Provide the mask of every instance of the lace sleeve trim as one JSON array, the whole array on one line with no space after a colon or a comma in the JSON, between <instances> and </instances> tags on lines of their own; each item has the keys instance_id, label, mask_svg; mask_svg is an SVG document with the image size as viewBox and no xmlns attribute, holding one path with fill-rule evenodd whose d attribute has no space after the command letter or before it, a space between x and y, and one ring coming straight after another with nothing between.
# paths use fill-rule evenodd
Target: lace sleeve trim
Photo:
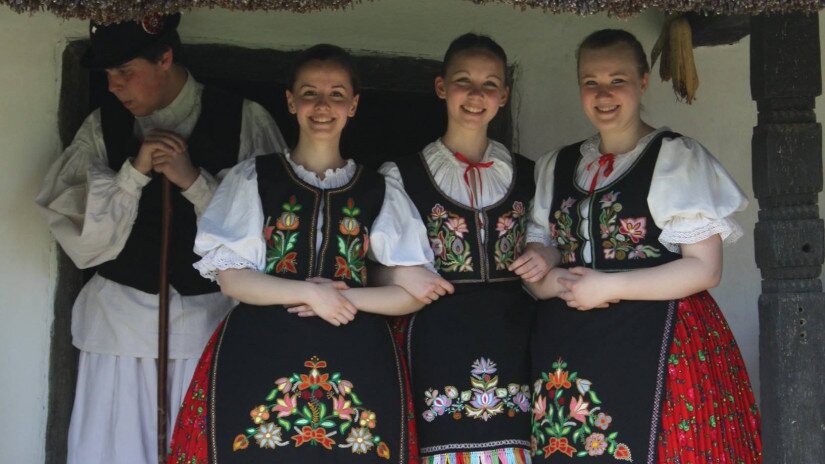
<instances>
[{"instance_id":1,"label":"lace sleeve trim","mask_svg":"<svg viewBox=\"0 0 825 464\"><path fill-rule=\"evenodd\" d=\"M697 243L710 237L718 234L722 239L724 245L732 244L744 235L742 228L735 221L728 219L724 219L706 223L698 227L688 230L677 230L665 228L659 237L659 241L671 252L680 253L680 244L690 244Z\"/></svg>"},{"instance_id":2,"label":"lace sleeve trim","mask_svg":"<svg viewBox=\"0 0 825 464\"><path fill-rule=\"evenodd\" d=\"M201 260L192 265L203 277L213 281L217 281L217 275L219 271L229 269L243 269L247 268L254 269L258 269L253 263L237 254L225 246L221 246L208 252Z\"/></svg>"}]
</instances>

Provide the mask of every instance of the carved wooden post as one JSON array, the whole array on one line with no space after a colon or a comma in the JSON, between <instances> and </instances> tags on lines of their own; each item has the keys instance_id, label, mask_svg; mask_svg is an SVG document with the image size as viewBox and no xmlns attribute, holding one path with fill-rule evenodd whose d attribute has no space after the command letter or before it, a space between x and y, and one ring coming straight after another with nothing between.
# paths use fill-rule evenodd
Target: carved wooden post
<instances>
[{"instance_id":1,"label":"carved wooden post","mask_svg":"<svg viewBox=\"0 0 825 464\"><path fill-rule=\"evenodd\" d=\"M790 14L752 17L751 34L751 91L759 112L752 139L753 179L754 191L760 207L755 233L756 261L762 276L762 294L759 298L761 394L764 463L821 463L825 452L825 300L820 279L825 245L823 223L818 214L818 194L822 189L821 126L815 121L814 100L821 92L820 51L817 15Z\"/></svg>"}]
</instances>

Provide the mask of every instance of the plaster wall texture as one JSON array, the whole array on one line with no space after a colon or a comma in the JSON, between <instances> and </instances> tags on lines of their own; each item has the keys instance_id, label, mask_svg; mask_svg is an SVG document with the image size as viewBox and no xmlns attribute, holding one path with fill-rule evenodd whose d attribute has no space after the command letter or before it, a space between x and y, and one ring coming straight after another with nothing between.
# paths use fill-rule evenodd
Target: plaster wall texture
<instances>
[{"instance_id":1,"label":"plaster wall texture","mask_svg":"<svg viewBox=\"0 0 825 464\"><path fill-rule=\"evenodd\" d=\"M62 51L69 40L86 37L86 22L61 20L48 14L18 15L0 6L0 145L0 254L5 264L0 271L0 393L0 449L4 450L0 463L43 463L48 393L47 381L53 296L56 276L56 246L32 202L47 167L61 153L57 117ZM359 53L416 56L440 59L451 38L470 30L491 35L501 43L517 68L513 107L518 151L534 159L554 148L583 138L594 132L580 110L576 86L574 47L590 31L606 27L626 28L637 35L648 51L657 38L664 16L651 11L626 21L599 15L590 17L554 16L535 11L522 12L504 5L479 6L460 0L383 0L359 4L347 11L304 14L276 13L241 13L218 10L197 10L185 15L180 30L185 43L223 43L248 47L293 50L320 42L332 42ZM750 140L756 120L756 105L751 101L749 87L749 43L747 37L735 45L695 49L701 84L696 102L691 106L677 102L669 85L653 78L644 102L644 118L654 126L665 125L696 138L715 154L752 198ZM753 230L758 208L753 200L747 211L736 215L747 235L725 251L725 273L721 286L713 291L740 344L751 377L758 391L758 326L757 303L761 283L753 255ZM817 120L825 119L822 96L817 99ZM825 15L820 14L820 29L825 28Z\"/></svg>"}]
</instances>

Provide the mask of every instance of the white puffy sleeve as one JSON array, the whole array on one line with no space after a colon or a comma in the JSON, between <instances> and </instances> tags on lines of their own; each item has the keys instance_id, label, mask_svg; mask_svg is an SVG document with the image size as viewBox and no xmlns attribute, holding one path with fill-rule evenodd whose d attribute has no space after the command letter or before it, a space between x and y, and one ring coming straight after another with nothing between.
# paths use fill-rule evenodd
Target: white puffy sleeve
<instances>
[{"instance_id":1,"label":"white puffy sleeve","mask_svg":"<svg viewBox=\"0 0 825 464\"><path fill-rule=\"evenodd\" d=\"M742 229L730 216L736 212L744 210L748 203L748 199L729 174L708 150L696 141L687 137L664 139L653 175L647 200L654 222L663 231L658 240L672 252L679 252L679 245L696 243L718 234L725 244L734 242L743 235Z\"/></svg>"},{"instance_id":2,"label":"white puffy sleeve","mask_svg":"<svg viewBox=\"0 0 825 464\"><path fill-rule=\"evenodd\" d=\"M72 142L50 168L42 184L35 201L47 221L54 236L78 268L88 268L116 258L123 248L129 236L137 214L138 205L144 186L152 179L136 170L128 160L116 172L109 167L101 129L99 109L87 117Z\"/></svg>"},{"instance_id":3,"label":"white puffy sleeve","mask_svg":"<svg viewBox=\"0 0 825 464\"><path fill-rule=\"evenodd\" d=\"M257 183L255 159L251 158L237 165L229 171L218 187L208 206L198 221L198 231L195 239L194 252L204 257L193 265L206 279L215 280L219 270L251 268L262 271L265 264L265 244L263 236L264 218Z\"/></svg>"},{"instance_id":4,"label":"white puffy sleeve","mask_svg":"<svg viewBox=\"0 0 825 464\"><path fill-rule=\"evenodd\" d=\"M549 215L553 199L552 197L554 189L554 173L556 161L559 150L554 150L541 157L536 163L534 171L536 188L534 198L531 204L527 225L527 243L534 242L540 243L545 246L551 245L552 241L549 230Z\"/></svg>"},{"instance_id":5,"label":"white puffy sleeve","mask_svg":"<svg viewBox=\"0 0 825 464\"><path fill-rule=\"evenodd\" d=\"M287 147L282 135L273 118L260 104L244 99L242 109L242 117L238 158L239 162L255 156L277 152L285 152ZM200 168L200 175L188 189L182 192L183 196L193 204L195 211L198 216L202 215L222 179L229 170L227 169L220 171L215 177L204 169Z\"/></svg>"},{"instance_id":6,"label":"white puffy sleeve","mask_svg":"<svg viewBox=\"0 0 825 464\"><path fill-rule=\"evenodd\" d=\"M375 261L387 266L408 266L423 265L434 271L432 264L434 257L427 235L426 228L414 204L405 192L400 172L395 163L389 162L381 166L379 171L385 178L386 186L384 200L380 211L374 222L370 235L371 246L369 252L369 257Z\"/></svg>"}]
</instances>

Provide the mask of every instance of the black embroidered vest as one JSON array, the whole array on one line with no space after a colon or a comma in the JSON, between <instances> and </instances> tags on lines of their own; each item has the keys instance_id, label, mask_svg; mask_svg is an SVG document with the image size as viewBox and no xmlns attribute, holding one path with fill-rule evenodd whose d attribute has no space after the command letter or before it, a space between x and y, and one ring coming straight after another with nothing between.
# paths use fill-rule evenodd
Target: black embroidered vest
<instances>
[{"instance_id":1,"label":"black embroidered vest","mask_svg":"<svg viewBox=\"0 0 825 464\"><path fill-rule=\"evenodd\" d=\"M565 147L558 153L554 173L554 188L549 220L551 235L562 255L562 267L586 266L583 257L585 240L581 234L583 219L580 215L583 204L589 204L590 267L604 271L618 271L652 267L678 259L680 255L667 250L658 240L661 231L654 222L647 203L649 189L663 137L676 138L679 134L664 131L651 141L629 169L616 180L590 194L575 183L576 175L582 156L580 149L583 142Z\"/></svg>"},{"instance_id":2,"label":"black embroidered vest","mask_svg":"<svg viewBox=\"0 0 825 464\"><path fill-rule=\"evenodd\" d=\"M138 207L138 214L127 242L117 258L99 266L96 271L103 277L148 293L158 294L159 288L160 234L162 210L160 176L156 176L143 188ZM237 163L240 141L243 99L205 86L201 100L201 114L187 142L189 155L193 165L214 174ZM173 185L172 203L173 207L169 264L169 282L181 295L196 295L220 291L217 285L201 277L191 265L200 258L193 251L196 228L196 217L193 205L183 197L178 187ZM137 156L141 143L134 135L135 118L110 94L100 108L103 134L109 166L117 172L129 157Z\"/></svg>"},{"instance_id":3,"label":"black embroidered vest","mask_svg":"<svg viewBox=\"0 0 825 464\"><path fill-rule=\"evenodd\" d=\"M256 157L257 180L265 219L263 234L266 244L266 273L284 278L303 279L316 276L345 281L351 286L367 286L367 253L369 246L369 229L380 211L383 203L385 192L384 176L360 166L351 180L340 188L324 190L312 186L298 178L284 155L279 153ZM316 241L317 219L323 198L323 241L316 258Z\"/></svg>"},{"instance_id":4,"label":"black embroidered vest","mask_svg":"<svg viewBox=\"0 0 825 464\"><path fill-rule=\"evenodd\" d=\"M526 217L528 205L534 195L533 162L519 154L513 154L513 178L508 191L503 198L493 205L477 210L465 206L451 199L436 186L422 153L417 156L409 156L396 161L406 190L416 207L427 228L428 237L435 256L435 265L442 277L454 283L487 282L518 280L518 276L507 270L508 266L523 253L526 242ZM486 242L482 245L481 226L484 230Z\"/></svg>"}]
</instances>

